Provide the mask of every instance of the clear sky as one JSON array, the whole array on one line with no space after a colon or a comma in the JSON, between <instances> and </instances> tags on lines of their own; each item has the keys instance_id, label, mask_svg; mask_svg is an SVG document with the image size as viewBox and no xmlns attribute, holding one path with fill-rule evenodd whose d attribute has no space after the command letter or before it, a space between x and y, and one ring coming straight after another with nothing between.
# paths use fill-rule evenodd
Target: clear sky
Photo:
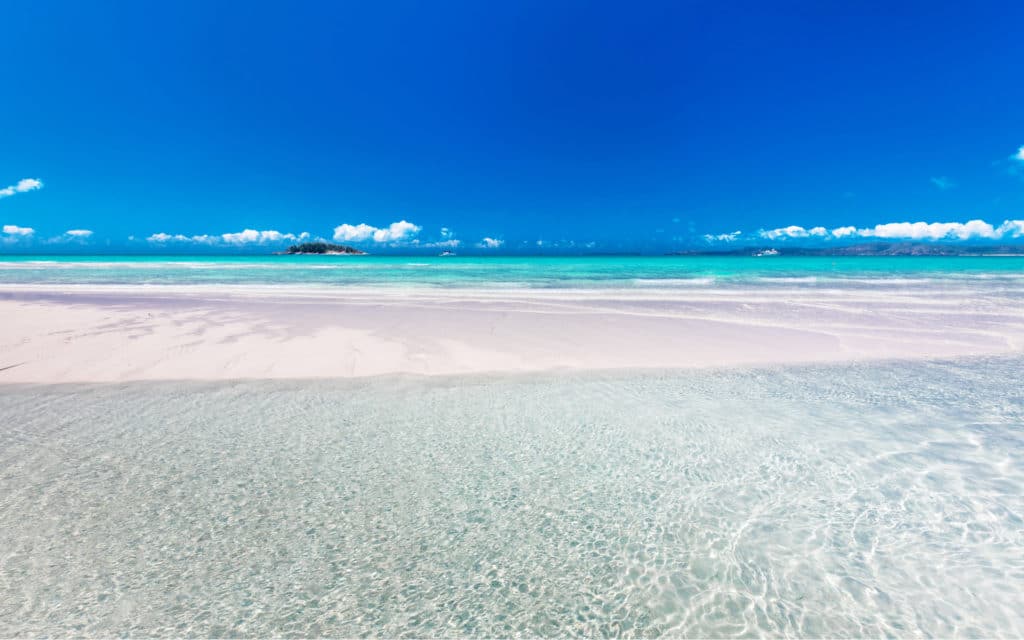
<instances>
[{"instance_id":1,"label":"clear sky","mask_svg":"<svg viewBox=\"0 0 1024 640\"><path fill-rule=\"evenodd\" d=\"M267 250L302 234L389 250L435 250L447 242L464 251L660 250L768 239L783 242L905 237L1024 242L1024 135L1024 2L410 2L234 3L181 0L173 2L18 2L4 5L0 89L0 250Z\"/></svg>"}]
</instances>

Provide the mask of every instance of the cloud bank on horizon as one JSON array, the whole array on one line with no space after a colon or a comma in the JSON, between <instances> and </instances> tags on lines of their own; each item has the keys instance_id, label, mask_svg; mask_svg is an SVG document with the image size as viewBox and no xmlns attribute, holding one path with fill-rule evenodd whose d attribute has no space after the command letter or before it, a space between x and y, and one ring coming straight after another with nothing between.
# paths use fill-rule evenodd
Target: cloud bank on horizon
<instances>
[{"instance_id":1,"label":"cloud bank on horizon","mask_svg":"<svg viewBox=\"0 0 1024 640\"><path fill-rule=\"evenodd\" d=\"M768 241L849 242L858 240L948 242L980 241L984 242L1015 241L1024 238L1024 220L1008 219L996 225L977 218L963 222L893 222L864 227L850 225L827 228L823 226L805 227L798 225L759 230L746 234L739 230L723 233L702 235L706 244L740 244ZM375 227L362 223L358 225L344 224L335 228L334 241L371 244L393 249L455 249L464 245L449 228L442 228L438 239L423 242L415 236L422 230L421 226L403 220L384 227ZM185 245L228 248L271 246L310 240L325 241L322 237L314 236L308 232L296 233L248 229L237 232L187 235L158 232L145 237L144 241L154 248ZM5 223L0 229L4 244L9 246L24 241L31 244L36 228ZM80 228L68 230L43 242L49 244L68 242L84 243L96 236L93 230ZM506 246L505 239L487 236L470 245L475 249L498 250ZM536 247L546 247L547 243L537 241ZM581 246L592 248L598 245L592 242ZM566 247L576 247L574 242ZM132 235L128 241L136 241Z\"/></svg>"},{"instance_id":2,"label":"cloud bank on horizon","mask_svg":"<svg viewBox=\"0 0 1024 640\"><path fill-rule=\"evenodd\" d=\"M437 240L423 241L416 237L422 231L423 227L403 219L383 227L377 227L365 223L355 224L341 224L334 228L333 240L337 242L347 242L355 244L369 243L392 248L427 249L453 249L464 245L450 228L442 227ZM157 247L185 244L228 247L271 245L311 240L324 241L322 237L314 236L308 232L286 233L275 230L256 230L247 228L240 232L192 235L177 233L156 232L144 238L148 244ZM491 237L485 237L473 247L484 249L498 249L504 245L504 240Z\"/></svg>"},{"instance_id":3,"label":"cloud bank on horizon","mask_svg":"<svg viewBox=\"0 0 1024 640\"><path fill-rule=\"evenodd\" d=\"M979 219L972 219L965 222L890 222L861 227L853 225L827 227L822 225L807 227L796 225L759 230L746 234L740 230L702 235L703 240L708 244L803 240L811 242L870 240L895 241L943 241L947 242L1016 240L1024 237L1024 219L1007 219L998 225ZM439 238L423 241L418 237L425 227L403 219L379 227L363 222L356 224L344 223L334 227L332 237L336 242L369 243L395 249L453 249L464 245L450 228L441 226ZM145 242L154 247L188 244L222 248L270 245L305 241L315 237L308 232L295 233L246 228L241 231L216 234L188 234L157 232L145 237ZM5 245L31 246L36 233L35 227L3 223L0 238ZM25 178L0 190L0 199L41 189L44 182L35 178ZM95 236L91 229L74 228L41 242L47 244L66 242L85 243ZM497 250L506 246L505 239L486 236L470 246L478 249ZM1007 159L1014 171L1024 172L1024 144ZM943 176L929 179L939 190L947 190L957 185ZM536 247L544 247L548 244L537 240ZM593 248L596 243L588 243L585 247ZM130 235L129 242L135 242L135 237Z\"/></svg>"},{"instance_id":4,"label":"cloud bank on horizon","mask_svg":"<svg viewBox=\"0 0 1024 640\"><path fill-rule=\"evenodd\" d=\"M1024 220L1005 220L997 226L980 219L975 219L965 222L896 222L877 224L872 227L840 226L828 229L822 226L807 228L798 225L769 229L762 229L745 238L740 231L721 234L704 234L703 239L709 243L729 243L741 240L779 240L784 241L794 239L819 240L847 240L859 238L881 240L944 241L965 241L974 240L995 241L1021 238L1024 234Z\"/></svg>"},{"instance_id":5,"label":"cloud bank on horizon","mask_svg":"<svg viewBox=\"0 0 1024 640\"><path fill-rule=\"evenodd\" d=\"M282 233L276 230L263 230L245 229L239 232L225 233L217 235L204 234L200 235L170 234L162 232L155 233L147 237L146 241L153 244L162 245L170 243L187 243L207 245L225 244L239 246L251 244L260 245L307 240L311 235L307 232L302 232L298 234L288 233Z\"/></svg>"}]
</instances>

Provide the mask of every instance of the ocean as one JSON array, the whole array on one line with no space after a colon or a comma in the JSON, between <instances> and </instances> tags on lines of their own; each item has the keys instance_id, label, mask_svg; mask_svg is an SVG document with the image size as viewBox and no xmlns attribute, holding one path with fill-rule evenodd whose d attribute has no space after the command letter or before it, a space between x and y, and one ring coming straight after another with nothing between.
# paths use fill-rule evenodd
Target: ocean
<instances>
[{"instance_id":1,"label":"ocean","mask_svg":"<svg viewBox=\"0 0 1024 640\"><path fill-rule=\"evenodd\" d=\"M760 287L805 286L809 287L935 284L984 281L995 286L1018 287L1024 284L1024 257L701 257L679 256L647 257L621 256L572 257L215 256L54 256L10 255L0 257L0 285L148 285L282 286L308 288L358 287L375 288L431 288L622 289L756 286Z\"/></svg>"},{"instance_id":2,"label":"ocean","mask_svg":"<svg viewBox=\"0 0 1024 640\"><path fill-rule=\"evenodd\" d=\"M1021 637L1024 630L1024 395L1020 383L1024 356L999 356L752 367L518 373L457 376L386 375L357 379L120 382L99 384L0 384L0 636L307 637L595 637ZM994 322L1019 322L1024 311L1024 258L396 258L392 257L100 258L5 257L0 263L0 291L228 291L323 296L414 296L647 301L697 304L762 298L828 306L831 298L910 302L904 318L911 336L919 315L934 307L946 315L964 295Z\"/></svg>"}]
</instances>

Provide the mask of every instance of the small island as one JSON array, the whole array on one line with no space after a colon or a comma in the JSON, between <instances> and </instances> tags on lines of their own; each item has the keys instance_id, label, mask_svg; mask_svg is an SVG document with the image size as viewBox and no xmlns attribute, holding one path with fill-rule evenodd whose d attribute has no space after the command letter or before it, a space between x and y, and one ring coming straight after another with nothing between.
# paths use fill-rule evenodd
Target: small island
<instances>
[{"instance_id":1,"label":"small island","mask_svg":"<svg viewBox=\"0 0 1024 640\"><path fill-rule=\"evenodd\" d=\"M290 246L283 254L292 255L366 255L366 253L353 247L323 242L309 242Z\"/></svg>"}]
</instances>

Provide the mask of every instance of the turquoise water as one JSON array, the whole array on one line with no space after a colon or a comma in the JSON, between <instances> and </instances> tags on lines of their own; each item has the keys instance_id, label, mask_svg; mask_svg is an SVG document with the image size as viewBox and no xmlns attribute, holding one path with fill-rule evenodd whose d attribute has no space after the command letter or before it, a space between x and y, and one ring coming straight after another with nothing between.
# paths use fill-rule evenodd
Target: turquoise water
<instances>
[{"instance_id":1,"label":"turquoise water","mask_svg":"<svg viewBox=\"0 0 1024 640\"><path fill-rule=\"evenodd\" d=\"M342 381L0 386L0 637L538 637L1022 637L1024 631L1024 403L1020 358L720 371L450 378L393 377Z\"/></svg>"},{"instance_id":2,"label":"turquoise water","mask_svg":"<svg viewBox=\"0 0 1024 640\"><path fill-rule=\"evenodd\" d=\"M84 385L0 385L0 636L383 637L1022 637L1024 629L1024 401L1019 350L1013 357L752 369L458 377L385 376L361 380L136 383ZM867 336L885 320L901 340L955 341L1019 326L1024 305L1024 258L713 258L79 257L0 257L0 292L17 300L20 290L164 292L221 287L335 296L342 300L439 299L545 302L526 309L689 312L792 326L841 324ZM100 295L93 304L138 305L144 297ZM94 298L55 295L71 305Z\"/></svg>"},{"instance_id":3,"label":"turquoise water","mask_svg":"<svg viewBox=\"0 0 1024 640\"><path fill-rule=\"evenodd\" d=\"M641 288L647 286L790 286L795 283L811 286L862 285L878 279L891 283L895 279L924 279L940 281L961 281L981 278L1012 285L1024 283L1024 257L899 257L895 258L743 257L489 257L273 256L244 257L206 256L141 256L119 257L0 256L0 284L183 285L280 285L318 287L422 287L445 288L515 287L532 288Z\"/></svg>"}]
</instances>

